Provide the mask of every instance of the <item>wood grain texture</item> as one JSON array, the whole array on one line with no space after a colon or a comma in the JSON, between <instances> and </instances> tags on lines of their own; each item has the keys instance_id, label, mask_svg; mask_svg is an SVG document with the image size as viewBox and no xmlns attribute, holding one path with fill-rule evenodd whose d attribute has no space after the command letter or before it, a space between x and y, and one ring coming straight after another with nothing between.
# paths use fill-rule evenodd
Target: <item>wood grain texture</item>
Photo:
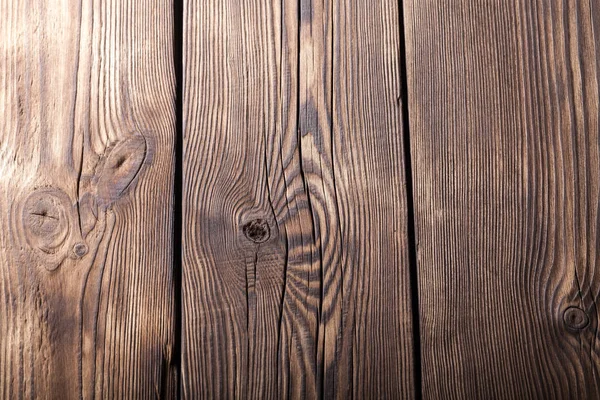
<instances>
[{"instance_id":1,"label":"wood grain texture","mask_svg":"<svg viewBox=\"0 0 600 400\"><path fill-rule=\"evenodd\" d=\"M184 179L182 395L187 398L205 397L290 398L413 397L412 327L409 296L405 181L400 93L398 2L385 1L375 7L366 1L213 1L184 3Z\"/></svg>"},{"instance_id":2,"label":"wood grain texture","mask_svg":"<svg viewBox=\"0 0 600 400\"><path fill-rule=\"evenodd\" d=\"M598 398L600 394L597 300L600 288L598 269L599 151L599 82L600 6L594 1L535 1L406 0L407 63L418 251L421 333L423 361L423 387L425 398Z\"/></svg>"},{"instance_id":3,"label":"wood grain texture","mask_svg":"<svg viewBox=\"0 0 600 400\"><path fill-rule=\"evenodd\" d=\"M177 376L171 364L174 327L172 265L172 208L174 117L174 77L172 65L172 4L160 1L0 1L0 210L0 398L132 398L165 397L175 393Z\"/></svg>"},{"instance_id":4,"label":"wood grain texture","mask_svg":"<svg viewBox=\"0 0 600 400\"><path fill-rule=\"evenodd\" d=\"M333 6L333 131L332 140L340 231L340 264L343 280L340 290L342 335L340 357L337 367L340 371L338 398L410 398L414 396L413 373L412 325L409 288L406 183L401 105L400 33L399 2L386 0L378 2L348 0L335 2Z\"/></svg>"}]
</instances>

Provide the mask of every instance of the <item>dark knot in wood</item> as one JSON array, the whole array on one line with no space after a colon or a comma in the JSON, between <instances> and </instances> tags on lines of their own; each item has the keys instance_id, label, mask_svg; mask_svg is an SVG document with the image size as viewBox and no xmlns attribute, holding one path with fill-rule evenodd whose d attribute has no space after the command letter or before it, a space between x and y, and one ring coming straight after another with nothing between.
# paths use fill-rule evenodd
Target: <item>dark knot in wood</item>
<instances>
[{"instance_id":1,"label":"dark knot in wood","mask_svg":"<svg viewBox=\"0 0 600 400\"><path fill-rule=\"evenodd\" d=\"M75 244L72 249L73 253L76 258L83 258L88 252L88 246L84 243L79 242Z\"/></svg>"},{"instance_id":2,"label":"dark knot in wood","mask_svg":"<svg viewBox=\"0 0 600 400\"><path fill-rule=\"evenodd\" d=\"M242 230L246 237L253 242L258 243L262 243L268 240L270 236L270 229L268 224L266 220L262 219L255 219L250 221L243 225Z\"/></svg>"},{"instance_id":3,"label":"dark knot in wood","mask_svg":"<svg viewBox=\"0 0 600 400\"><path fill-rule=\"evenodd\" d=\"M587 327L589 323L589 318L585 311L577 307L570 307L565 310L563 315L564 321L568 328L575 330L581 330Z\"/></svg>"}]
</instances>

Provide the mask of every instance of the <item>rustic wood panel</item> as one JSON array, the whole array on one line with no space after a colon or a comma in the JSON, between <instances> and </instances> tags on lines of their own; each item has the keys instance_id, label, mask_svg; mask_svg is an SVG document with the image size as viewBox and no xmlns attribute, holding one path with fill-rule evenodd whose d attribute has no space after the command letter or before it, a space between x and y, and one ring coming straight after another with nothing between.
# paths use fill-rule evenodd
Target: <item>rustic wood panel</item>
<instances>
[{"instance_id":1,"label":"rustic wood panel","mask_svg":"<svg viewBox=\"0 0 600 400\"><path fill-rule=\"evenodd\" d=\"M172 65L172 4L168 1L0 1L0 236L0 398L146 398L175 394L177 376L171 362L173 343L172 219L174 116L174 77Z\"/></svg>"},{"instance_id":2,"label":"rustic wood panel","mask_svg":"<svg viewBox=\"0 0 600 400\"><path fill-rule=\"evenodd\" d=\"M596 2L523 0L502 1L454 0L406 0L407 58L410 128L414 169L424 393L426 398L598 398L600 394L597 300L600 288L598 269L599 173L599 83L600 6Z\"/></svg>"},{"instance_id":3,"label":"rustic wood panel","mask_svg":"<svg viewBox=\"0 0 600 400\"><path fill-rule=\"evenodd\" d=\"M398 2L384 1L374 7L369 1L187 1L184 7L184 79L183 324L182 395L186 397L312 398L385 397L413 397L412 333L409 291L406 200L400 88Z\"/></svg>"}]
</instances>

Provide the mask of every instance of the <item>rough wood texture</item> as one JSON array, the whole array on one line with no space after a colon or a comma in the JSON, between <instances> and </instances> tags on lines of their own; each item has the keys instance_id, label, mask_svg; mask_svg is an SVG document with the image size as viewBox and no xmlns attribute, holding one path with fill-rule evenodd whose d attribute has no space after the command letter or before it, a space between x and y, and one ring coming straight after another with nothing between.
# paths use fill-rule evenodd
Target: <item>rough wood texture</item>
<instances>
[{"instance_id":1,"label":"rough wood texture","mask_svg":"<svg viewBox=\"0 0 600 400\"><path fill-rule=\"evenodd\" d=\"M425 398L598 398L600 394L597 300L600 288L598 270L599 172L599 83L600 5L594 1L512 0L507 2L470 0L406 0L407 55L413 164L414 170L423 365L423 387Z\"/></svg>"},{"instance_id":2,"label":"rough wood texture","mask_svg":"<svg viewBox=\"0 0 600 400\"><path fill-rule=\"evenodd\" d=\"M174 123L174 78L172 68L172 5L164 1L80 1L42 2L0 0L0 230L0 398L147 398L175 393L176 376L170 362L172 355L174 314L173 307L171 227Z\"/></svg>"},{"instance_id":3,"label":"rough wood texture","mask_svg":"<svg viewBox=\"0 0 600 400\"><path fill-rule=\"evenodd\" d=\"M375 6L369 1L211 1L186 3L184 9L184 143L183 328L182 393L185 397L314 398L413 397L411 312L408 291L408 262L400 92L398 3L386 0Z\"/></svg>"}]
</instances>

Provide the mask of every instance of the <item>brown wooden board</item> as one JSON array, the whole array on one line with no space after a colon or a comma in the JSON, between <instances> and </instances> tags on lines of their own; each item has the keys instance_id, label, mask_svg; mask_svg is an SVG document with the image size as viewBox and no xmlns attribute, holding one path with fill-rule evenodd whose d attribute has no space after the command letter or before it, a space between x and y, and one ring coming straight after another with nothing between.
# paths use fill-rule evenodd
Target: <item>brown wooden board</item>
<instances>
[{"instance_id":1,"label":"brown wooden board","mask_svg":"<svg viewBox=\"0 0 600 400\"><path fill-rule=\"evenodd\" d=\"M598 261L600 180L599 109L600 6L597 2L522 0L500 1L458 0L405 0L405 16L410 127L414 176L421 326L423 387L425 398L598 398L600 394L597 300L600 288Z\"/></svg>"},{"instance_id":2,"label":"brown wooden board","mask_svg":"<svg viewBox=\"0 0 600 400\"><path fill-rule=\"evenodd\" d=\"M211 1L187 2L184 7L183 208L183 294L182 393L185 398L208 397L287 398L412 397L414 393L412 333L409 282L406 197L401 102L399 2L341 1Z\"/></svg>"},{"instance_id":3,"label":"brown wooden board","mask_svg":"<svg viewBox=\"0 0 600 400\"><path fill-rule=\"evenodd\" d=\"M40 2L1 0L0 5L0 398L148 398L175 394L177 376L171 365L174 337L172 262L172 206L174 122L174 79L172 59L172 6L169 1Z\"/></svg>"}]
</instances>

